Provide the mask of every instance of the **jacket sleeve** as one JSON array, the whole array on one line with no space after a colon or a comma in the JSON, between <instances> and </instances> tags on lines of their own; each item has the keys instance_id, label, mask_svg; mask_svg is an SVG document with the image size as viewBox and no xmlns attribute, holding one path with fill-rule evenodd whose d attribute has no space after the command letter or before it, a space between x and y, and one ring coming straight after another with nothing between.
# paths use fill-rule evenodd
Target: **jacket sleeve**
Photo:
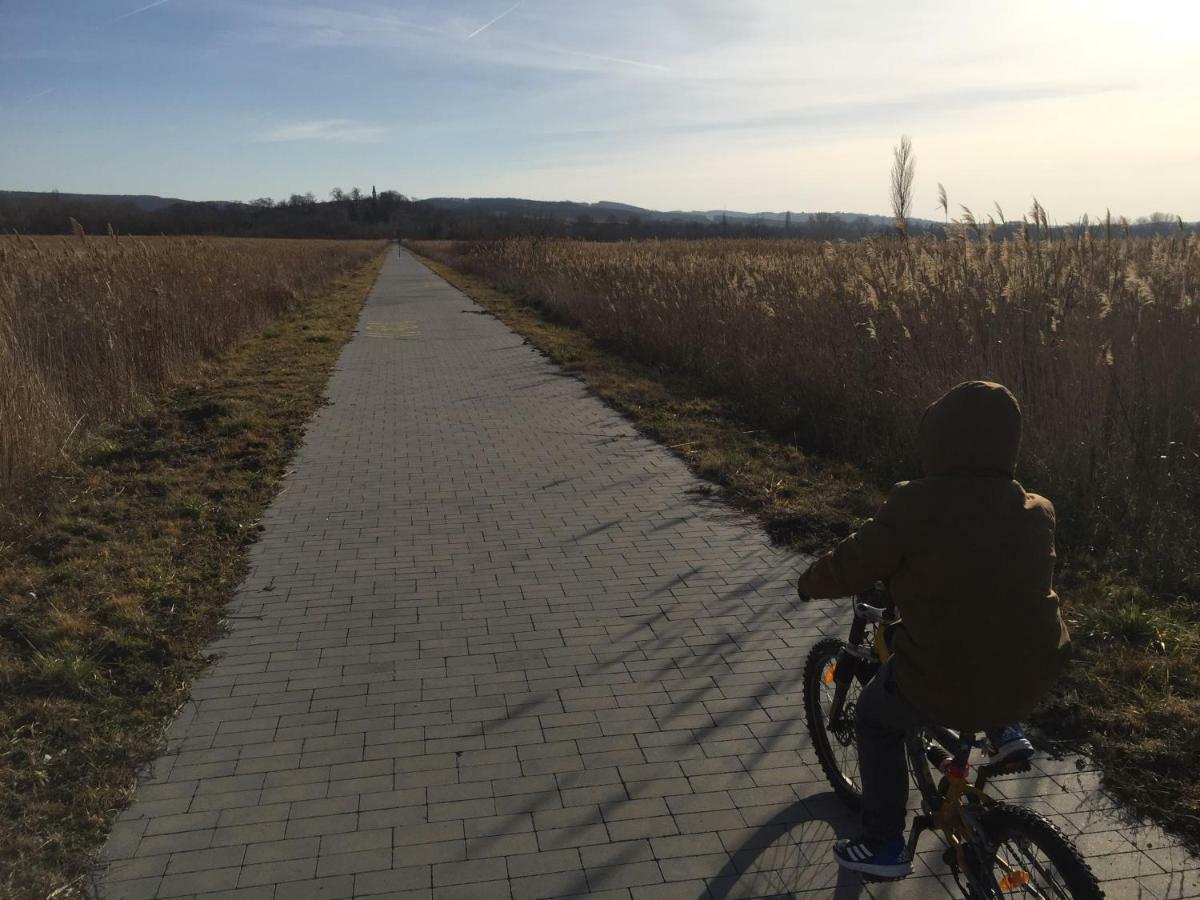
<instances>
[{"instance_id":1,"label":"jacket sleeve","mask_svg":"<svg viewBox=\"0 0 1200 900\"><path fill-rule=\"evenodd\" d=\"M832 551L819 558L799 579L798 590L812 600L848 596L868 590L877 581L888 578L901 566L902 558L896 512L898 503L897 490L893 490L875 517L864 523L860 529L846 538Z\"/></svg>"}]
</instances>

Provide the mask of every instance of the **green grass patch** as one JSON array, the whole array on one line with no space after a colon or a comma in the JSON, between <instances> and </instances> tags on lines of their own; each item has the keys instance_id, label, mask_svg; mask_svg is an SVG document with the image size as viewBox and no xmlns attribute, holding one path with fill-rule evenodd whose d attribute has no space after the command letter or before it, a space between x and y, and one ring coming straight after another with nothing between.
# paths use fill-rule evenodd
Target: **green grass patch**
<instances>
[{"instance_id":1,"label":"green grass patch","mask_svg":"<svg viewBox=\"0 0 1200 900\"><path fill-rule=\"evenodd\" d=\"M258 534L258 523L301 439L305 422L318 407L331 369L382 263L382 255L323 295L300 301L292 313L152 402L132 421L91 434L78 449L0 509L0 789L0 897L69 896L83 893L98 848L116 812L128 802L137 769L159 753L163 729L187 695L189 682L204 663L203 650L222 630L222 610L246 571L245 550Z\"/></svg>"},{"instance_id":2,"label":"green grass patch","mask_svg":"<svg viewBox=\"0 0 1200 900\"><path fill-rule=\"evenodd\" d=\"M1152 818L1194 845L1200 847L1200 614L1187 599L1156 595L1090 561L1067 561L1062 593L1075 644L1075 660L1058 692L1047 699L1035 717L1037 732L1053 749L1085 751L1102 766L1106 786L1135 812ZM420 256L430 269L456 286L627 417L644 433L664 444L700 476L716 484L727 502L758 517L773 539L807 552L827 549L876 509L887 488L853 465L810 454L747 421L735 403L697 377L634 361L529 303L499 291L484 280Z\"/></svg>"},{"instance_id":3,"label":"green grass patch","mask_svg":"<svg viewBox=\"0 0 1200 900\"><path fill-rule=\"evenodd\" d=\"M1035 719L1038 726L1054 738L1083 745L1103 768L1106 786L1134 811L1155 820L1187 840L1194 848L1200 847L1200 668L1200 616L1193 603L1185 599L1154 596L1122 577L1105 574L1070 578L1065 585L1066 611L1074 639L1075 659L1063 688L1047 700Z\"/></svg>"}]
</instances>

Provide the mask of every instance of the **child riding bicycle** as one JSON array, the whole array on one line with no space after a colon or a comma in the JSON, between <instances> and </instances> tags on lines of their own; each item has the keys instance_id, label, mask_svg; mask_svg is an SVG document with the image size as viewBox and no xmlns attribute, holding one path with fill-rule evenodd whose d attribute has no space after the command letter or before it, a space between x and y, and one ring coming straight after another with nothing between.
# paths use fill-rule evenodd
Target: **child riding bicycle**
<instances>
[{"instance_id":1,"label":"child riding bicycle","mask_svg":"<svg viewBox=\"0 0 1200 900\"><path fill-rule=\"evenodd\" d=\"M903 836L909 791L903 735L912 728L933 722L970 732L987 731L995 761L1031 751L1018 723L1054 683L1069 654L1069 637L1053 587L1055 511L1049 500L1026 491L1013 477L1020 441L1021 411L1013 395L1000 384L973 380L954 387L925 411L918 434L924 478L895 485L877 515L809 568L799 579L798 592L806 599L835 598L859 593L886 579L900 619L892 639L893 654L862 693L856 706L855 729L862 789L862 836L837 843L833 852L841 867L884 878L901 878L913 870Z\"/></svg>"}]
</instances>

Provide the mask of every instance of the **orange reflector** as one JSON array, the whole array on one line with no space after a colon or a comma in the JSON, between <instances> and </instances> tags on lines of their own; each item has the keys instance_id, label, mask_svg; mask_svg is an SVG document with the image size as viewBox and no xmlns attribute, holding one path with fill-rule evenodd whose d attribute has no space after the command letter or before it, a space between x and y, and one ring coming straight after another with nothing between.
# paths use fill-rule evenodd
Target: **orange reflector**
<instances>
[{"instance_id":1,"label":"orange reflector","mask_svg":"<svg viewBox=\"0 0 1200 900\"><path fill-rule=\"evenodd\" d=\"M823 681L825 685L829 685L833 684L835 677L837 665L835 660L826 670L823 677Z\"/></svg>"},{"instance_id":2,"label":"orange reflector","mask_svg":"<svg viewBox=\"0 0 1200 900\"><path fill-rule=\"evenodd\" d=\"M999 881L999 886L1000 890L1005 892L1012 891L1030 884L1030 876L1027 871L1019 870L1015 870L1006 873Z\"/></svg>"}]
</instances>

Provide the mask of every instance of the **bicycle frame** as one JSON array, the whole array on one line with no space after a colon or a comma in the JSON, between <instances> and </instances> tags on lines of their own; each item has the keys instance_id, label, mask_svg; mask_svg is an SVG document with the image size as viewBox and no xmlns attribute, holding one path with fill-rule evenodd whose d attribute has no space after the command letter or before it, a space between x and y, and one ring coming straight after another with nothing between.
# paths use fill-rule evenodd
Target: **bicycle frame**
<instances>
[{"instance_id":1,"label":"bicycle frame","mask_svg":"<svg viewBox=\"0 0 1200 900\"><path fill-rule=\"evenodd\" d=\"M970 745L964 743L948 729L935 726L914 729L906 735L905 744L911 776L922 798L922 814L915 818L908 840L908 852L913 858L921 835L926 831L937 831L954 856L958 871L964 874L970 886L988 896L1003 896L1003 892L990 870L982 874L973 860L967 858L968 847L981 852L977 858L990 859L994 855L985 834L978 826L972 806L982 806L991 800L983 790L989 773L987 767L982 768L975 784L968 783ZM834 673L835 691L829 712L829 723L842 721L849 685L862 674L862 667L886 661L890 653L883 638L883 629L896 622L884 608L871 605L855 597L854 617L847 643L842 652L858 664L844 666L840 655ZM944 794L934 779L926 752L932 743L952 752L952 760L945 773L946 784ZM997 860L1007 876L1018 877L1019 873L1002 860ZM876 628L876 639L868 646L864 646L868 627Z\"/></svg>"},{"instance_id":2,"label":"bicycle frame","mask_svg":"<svg viewBox=\"0 0 1200 900\"><path fill-rule=\"evenodd\" d=\"M973 800L981 804L988 802L989 798L980 787L970 784L966 778L967 768L956 758L945 774L946 786L944 795L935 782L925 752L932 739L926 729L917 729L905 736L910 772L922 798L922 814L915 818L908 839L908 852L914 855L920 838L925 831L937 831L954 855L958 870L966 875L968 881L973 887L996 891L1000 896L998 884L978 885L977 867L966 857L966 848L986 842L983 831L976 826L975 815L965 801Z\"/></svg>"}]
</instances>

